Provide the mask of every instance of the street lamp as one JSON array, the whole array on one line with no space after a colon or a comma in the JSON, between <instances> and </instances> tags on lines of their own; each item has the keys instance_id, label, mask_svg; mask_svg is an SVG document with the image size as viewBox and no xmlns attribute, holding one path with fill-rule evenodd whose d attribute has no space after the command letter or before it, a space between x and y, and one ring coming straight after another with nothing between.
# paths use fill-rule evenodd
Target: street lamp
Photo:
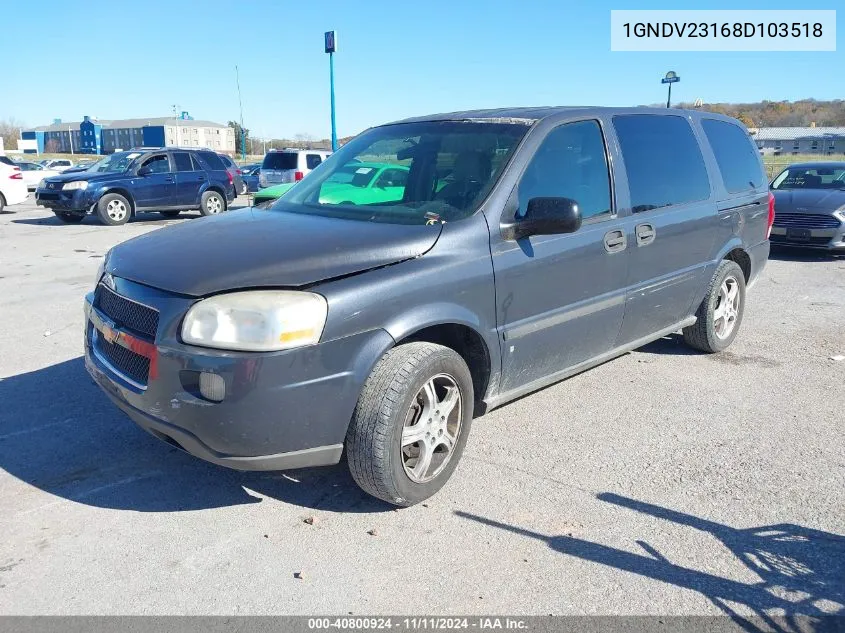
<instances>
[{"instance_id":1,"label":"street lamp","mask_svg":"<svg viewBox=\"0 0 845 633\"><path fill-rule=\"evenodd\" d=\"M675 71L669 71L661 81L664 84L668 84L667 108L671 108L671 94L672 84L680 81L680 78Z\"/></svg>"},{"instance_id":2,"label":"street lamp","mask_svg":"<svg viewBox=\"0 0 845 633\"><path fill-rule=\"evenodd\" d=\"M329 31L324 33L325 53L329 54L330 60L330 92L331 114L331 143L333 152L337 150L337 137L336 130L335 107L334 77L333 64L333 55L336 51L336 31Z\"/></svg>"}]
</instances>

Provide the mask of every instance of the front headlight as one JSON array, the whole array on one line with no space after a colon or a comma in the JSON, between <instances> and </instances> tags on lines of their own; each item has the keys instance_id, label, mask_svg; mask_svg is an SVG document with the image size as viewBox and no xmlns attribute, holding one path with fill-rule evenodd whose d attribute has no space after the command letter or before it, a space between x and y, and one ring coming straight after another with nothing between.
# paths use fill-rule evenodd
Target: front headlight
<instances>
[{"instance_id":1,"label":"front headlight","mask_svg":"<svg viewBox=\"0 0 845 633\"><path fill-rule=\"evenodd\" d=\"M83 181L75 181L69 182L63 185L62 189L63 191L76 190L83 190L87 189L88 181L81 180Z\"/></svg>"},{"instance_id":2,"label":"front headlight","mask_svg":"<svg viewBox=\"0 0 845 633\"><path fill-rule=\"evenodd\" d=\"M39 183L37 188L40 189L41 189L45 188L46 180L47 179L42 179Z\"/></svg>"},{"instance_id":3,"label":"front headlight","mask_svg":"<svg viewBox=\"0 0 845 633\"><path fill-rule=\"evenodd\" d=\"M327 303L324 297L314 293L297 291L245 291L221 295L202 300L192 306L185 317L182 327L182 338L185 343L212 348L247 351L274 351L315 344L320 340L327 316Z\"/></svg>"},{"instance_id":4,"label":"front headlight","mask_svg":"<svg viewBox=\"0 0 845 633\"><path fill-rule=\"evenodd\" d=\"M95 281L95 287L100 281L105 271L105 267L110 255L111 250L106 252L99 265Z\"/></svg>"}]
</instances>

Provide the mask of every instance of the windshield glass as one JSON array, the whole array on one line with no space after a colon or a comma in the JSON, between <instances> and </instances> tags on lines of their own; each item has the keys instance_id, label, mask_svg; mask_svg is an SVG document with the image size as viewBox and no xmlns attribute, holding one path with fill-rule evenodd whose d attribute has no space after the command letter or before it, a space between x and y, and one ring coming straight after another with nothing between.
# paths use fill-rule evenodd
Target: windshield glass
<instances>
[{"instance_id":1,"label":"windshield glass","mask_svg":"<svg viewBox=\"0 0 845 633\"><path fill-rule=\"evenodd\" d=\"M125 172L141 153L137 152L117 152L105 158L90 166L86 171L99 173L114 172Z\"/></svg>"},{"instance_id":2,"label":"windshield glass","mask_svg":"<svg viewBox=\"0 0 845 633\"><path fill-rule=\"evenodd\" d=\"M471 215L491 189L519 142L528 130L528 124L465 122L446 121L399 124L380 127L364 133L340 149L279 199L272 207L277 210L375 222L412 224L456 221Z\"/></svg>"},{"instance_id":3,"label":"windshield glass","mask_svg":"<svg viewBox=\"0 0 845 633\"><path fill-rule=\"evenodd\" d=\"M837 165L828 166L798 167L788 168L776 177L772 184L772 189L779 190L804 189L845 189L845 165Z\"/></svg>"}]
</instances>

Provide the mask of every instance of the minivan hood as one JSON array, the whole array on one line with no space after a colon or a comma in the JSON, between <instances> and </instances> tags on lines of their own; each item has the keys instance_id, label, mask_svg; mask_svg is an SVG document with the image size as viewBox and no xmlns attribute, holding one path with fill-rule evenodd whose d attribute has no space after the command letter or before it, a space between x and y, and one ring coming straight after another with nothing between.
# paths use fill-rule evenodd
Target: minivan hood
<instances>
[{"instance_id":1,"label":"minivan hood","mask_svg":"<svg viewBox=\"0 0 845 633\"><path fill-rule=\"evenodd\" d=\"M418 257L432 248L439 236L442 225L401 225L330 218L271 210L249 208L211 217L187 221L140 236L113 248L105 269L116 276L171 292L193 296L203 296L236 289L268 287L298 287L383 266Z\"/></svg>"},{"instance_id":2,"label":"minivan hood","mask_svg":"<svg viewBox=\"0 0 845 633\"><path fill-rule=\"evenodd\" d=\"M837 190L813 189L795 189L791 190L774 190L776 212L788 210L792 212L806 210L820 210L833 211L845 205L845 191Z\"/></svg>"}]
</instances>

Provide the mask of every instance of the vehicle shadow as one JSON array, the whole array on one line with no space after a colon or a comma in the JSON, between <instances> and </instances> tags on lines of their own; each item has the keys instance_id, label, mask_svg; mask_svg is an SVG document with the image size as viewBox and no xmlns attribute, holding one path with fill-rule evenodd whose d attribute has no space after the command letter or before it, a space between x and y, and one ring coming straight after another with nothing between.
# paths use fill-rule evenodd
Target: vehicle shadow
<instances>
[{"instance_id":1,"label":"vehicle shadow","mask_svg":"<svg viewBox=\"0 0 845 633\"><path fill-rule=\"evenodd\" d=\"M260 502L264 496L306 508L323 511L374 512L393 510L392 506L366 495L352 480L345 463L331 467L282 472L238 472L206 463L152 437L135 425L107 399L86 372L82 357L0 380L0 467L18 479L58 497L97 507L148 512L168 512L205 509Z\"/></svg>"},{"instance_id":2,"label":"vehicle shadow","mask_svg":"<svg viewBox=\"0 0 845 633\"><path fill-rule=\"evenodd\" d=\"M28 225L64 226L69 227L84 225L85 226L90 225L107 227L94 215L88 214L81 223L73 224L64 222L54 215L48 217L30 218L25 218L12 220L12 223ZM172 223L175 221L192 219L202 217L199 212L189 211L181 213L177 218L167 218L156 212L140 213L130 219L129 223L160 224L164 225Z\"/></svg>"},{"instance_id":3,"label":"vehicle shadow","mask_svg":"<svg viewBox=\"0 0 845 633\"><path fill-rule=\"evenodd\" d=\"M641 353L661 355L705 355L705 353L697 350L686 344L682 334L676 333L672 333L654 341L642 347L633 350L634 353L640 352Z\"/></svg>"},{"instance_id":4,"label":"vehicle shadow","mask_svg":"<svg viewBox=\"0 0 845 633\"><path fill-rule=\"evenodd\" d=\"M455 511L458 516L546 542L554 551L701 593L741 627L753 631L770 631L843 630L845 610L845 537L835 534L791 524L783 524L741 529L611 493L597 494L599 500L680 526L690 527L700 531L708 542L712 536L717 539L760 581L746 583L673 563L644 540L631 538L646 554L634 553L571 536L547 535L461 511ZM735 605L743 607L741 614Z\"/></svg>"}]
</instances>

